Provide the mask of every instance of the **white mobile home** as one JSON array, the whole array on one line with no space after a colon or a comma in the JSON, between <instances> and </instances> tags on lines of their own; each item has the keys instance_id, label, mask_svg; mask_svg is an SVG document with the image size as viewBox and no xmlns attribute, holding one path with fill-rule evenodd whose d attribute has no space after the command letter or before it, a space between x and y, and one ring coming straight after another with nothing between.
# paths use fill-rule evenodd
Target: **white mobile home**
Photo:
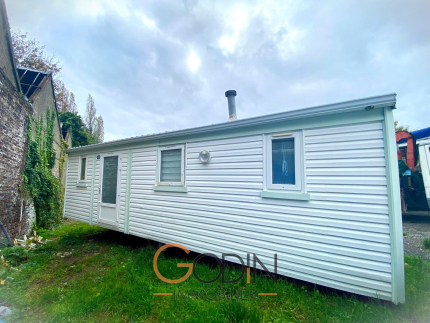
<instances>
[{"instance_id":1,"label":"white mobile home","mask_svg":"<svg viewBox=\"0 0 430 323\"><path fill-rule=\"evenodd\" d=\"M427 196L427 202L430 209L430 138L429 138L418 141L417 139L417 142L419 146L419 157L421 169L422 174L424 183L426 198Z\"/></svg>"},{"instance_id":2,"label":"white mobile home","mask_svg":"<svg viewBox=\"0 0 430 323\"><path fill-rule=\"evenodd\" d=\"M138 137L69 149L64 217L73 219L165 243L179 243L196 252L220 255L228 252L243 255L255 253L270 270L275 252L278 260L278 274L358 294L389 300L395 303L404 302L404 266L399 183L393 113L396 101L395 94L374 97L239 120L235 120L234 91L228 91L231 122Z\"/></svg>"}]
</instances>

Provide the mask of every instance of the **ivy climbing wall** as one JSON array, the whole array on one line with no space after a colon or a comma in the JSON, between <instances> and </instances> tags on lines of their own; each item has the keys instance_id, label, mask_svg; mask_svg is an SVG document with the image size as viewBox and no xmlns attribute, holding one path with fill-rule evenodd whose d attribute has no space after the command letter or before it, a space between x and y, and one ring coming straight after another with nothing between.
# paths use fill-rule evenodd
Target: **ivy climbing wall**
<instances>
[{"instance_id":1,"label":"ivy climbing wall","mask_svg":"<svg viewBox=\"0 0 430 323\"><path fill-rule=\"evenodd\" d=\"M20 196L19 190L22 180L21 175L24 169L26 159L28 138L27 132L29 121L29 116L33 116L33 108L27 101L22 94L18 93L12 84L0 68L0 220L6 227L10 235L13 237L26 230L25 211L25 206Z\"/></svg>"}]
</instances>

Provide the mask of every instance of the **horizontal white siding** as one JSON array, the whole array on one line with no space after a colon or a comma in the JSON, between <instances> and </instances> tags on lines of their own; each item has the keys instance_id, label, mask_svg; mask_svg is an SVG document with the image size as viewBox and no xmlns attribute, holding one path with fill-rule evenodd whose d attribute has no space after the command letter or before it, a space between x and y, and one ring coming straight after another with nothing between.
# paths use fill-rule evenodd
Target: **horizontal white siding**
<instances>
[{"instance_id":1,"label":"horizontal white siding","mask_svg":"<svg viewBox=\"0 0 430 323\"><path fill-rule=\"evenodd\" d=\"M263 152L263 136L257 136L186 144L186 184L189 193L153 192L156 174L156 147L133 150L132 162L129 229L132 234L164 242L180 243L194 251L220 253L234 252L244 256L248 253L256 253L272 269L274 252L278 254L278 273L304 280L361 294L391 299L391 278L390 245L385 165L381 122L304 131L306 180L307 191L311 197L311 201L299 201L260 198L260 191L264 189ZM204 149L211 153L211 162L206 165L200 163L197 156Z\"/></svg>"},{"instance_id":2,"label":"horizontal white siding","mask_svg":"<svg viewBox=\"0 0 430 323\"><path fill-rule=\"evenodd\" d=\"M89 156L81 156L87 158L86 163L86 177L87 187L81 187L77 186L80 169L79 168L79 161L80 157L69 157L67 167L66 194L64 210L64 217L83 222L89 223L91 192L92 164L92 156L88 155Z\"/></svg>"},{"instance_id":3,"label":"horizontal white siding","mask_svg":"<svg viewBox=\"0 0 430 323\"><path fill-rule=\"evenodd\" d=\"M119 203L118 208L119 206L118 219L118 229L121 231L125 230L124 229L125 210L126 200L126 196L127 174L127 162L128 158L127 151L122 151L119 155L120 159L119 162L119 172L120 170L119 178L120 182L119 189L119 195L120 193L119 199Z\"/></svg>"},{"instance_id":4,"label":"horizontal white siding","mask_svg":"<svg viewBox=\"0 0 430 323\"><path fill-rule=\"evenodd\" d=\"M100 175L101 159L97 159L97 155L96 158L95 170L94 183L94 188L93 209L92 223L97 225L98 221L98 214L99 202L100 184L101 184L100 180Z\"/></svg>"},{"instance_id":5,"label":"horizontal white siding","mask_svg":"<svg viewBox=\"0 0 430 323\"><path fill-rule=\"evenodd\" d=\"M132 149L130 196L129 233L166 243L179 243L196 252L237 253L245 259L247 253L256 253L269 269L273 269L273 254L278 254L278 273L291 277L360 294L391 300L391 266L387 187L382 131L382 123L372 123L308 130L304 130L304 171L306 192L310 194L311 201L304 201L261 198L260 194L264 187L264 152L262 135L230 139L191 143L185 145L185 182L189 193L163 192L153 190L156 180L157 158L157 147ZM77 162L70 157L66 211L68 217L87 222L85 216L89 207L90 199L89 189L76 188ZM120 176L119 222L117 230L123 231L125 218L128 151L121 151ZM96 223L100 178L100 160L96 162L93 219ZM212 156L210 164L201 164L197 156L203 150L208 150Z\"/></svg>"}]
</instances>

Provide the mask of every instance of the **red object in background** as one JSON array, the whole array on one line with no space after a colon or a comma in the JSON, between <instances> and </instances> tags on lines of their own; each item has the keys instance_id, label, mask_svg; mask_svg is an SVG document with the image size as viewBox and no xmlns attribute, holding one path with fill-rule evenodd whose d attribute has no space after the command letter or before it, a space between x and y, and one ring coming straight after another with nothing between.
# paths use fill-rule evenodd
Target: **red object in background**
<instances>
[{"instance_id":1,"label":"red object in background","mask_svg":"<svg viewBox=\"0 0 430 323\"><path fill-rule=\"evenodd\" d=\"M402 160L402 153L399 149L397 152L397 156L398 160Z\"/></svg>"},{"instance_id":2,"label":"red object in background","mask_svg":"<svg viewBox=\"0 0 430 323\"><path fill-rule=\"evenodd\" d=\"M411 168L412 171L415 171L415 167L414 148L413 139L412 135L408 132L404 131L399 131L401 132L396 132L396 142L398 142L402 139L407 139L406 161L407 166ZM398 154L398 158L401 159L401 155Z\"/></svg>"}]
</instances>

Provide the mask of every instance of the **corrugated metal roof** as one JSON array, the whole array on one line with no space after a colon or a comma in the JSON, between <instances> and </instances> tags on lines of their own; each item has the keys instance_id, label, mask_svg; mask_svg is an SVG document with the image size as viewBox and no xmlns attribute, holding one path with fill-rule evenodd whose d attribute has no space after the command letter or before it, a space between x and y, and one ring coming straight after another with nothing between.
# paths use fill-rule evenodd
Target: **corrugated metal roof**
<instances>
[{"instance_id":1,"label":"corrugated metal roof","mask_svg":"<svg viewBox=\"0 0 430 323\"><path fill-rule=\"evenodd\" d=\"M37 89L40 89L40 85L43 79L47 76L51 74L50 72L46 72L29 69L21 67L17 67L19 79L21 85L22 91L27 98L30 98Z\"/></svg>"}]
</instances>

